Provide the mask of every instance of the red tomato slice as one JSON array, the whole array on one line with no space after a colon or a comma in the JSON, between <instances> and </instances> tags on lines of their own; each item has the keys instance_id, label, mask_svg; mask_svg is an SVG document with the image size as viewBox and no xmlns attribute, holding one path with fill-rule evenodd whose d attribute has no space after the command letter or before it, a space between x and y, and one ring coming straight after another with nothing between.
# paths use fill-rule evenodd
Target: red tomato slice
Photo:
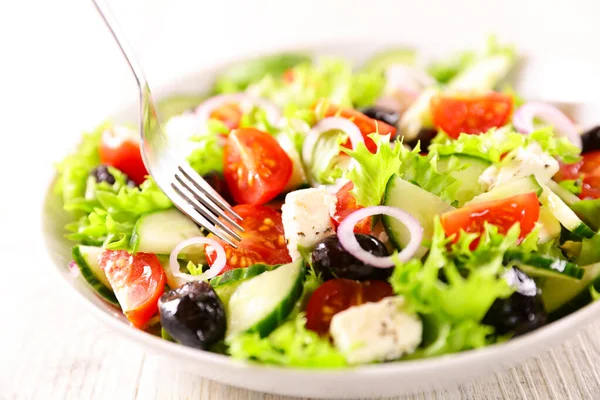
<instances>
[{"instance_id":1,"label":"red tomato slice","mask_svg":"<svg viewBox=\"0 0 600 400\"><path fill-rule=\"evenodd\" d=\"M246 204L263 204L273 199L283 190L291 177L293 165L289 157L274 138L268 134L252 128L235 129L229 134L224 150L224 175L230 192L237 203Z\"/></svg>"},{"instance_id":2,"label":"red tomato slice","mask_svg":"<svg viewBox=\"0 0 600 400\"><path fill-rule=\"evenodd\" d=\"M222 105L216 109L210 114L210 118L217 119L221 121L226 125L229 130L237 129L239 127L243 114L238 104L232 103L228 103Z\"/></svg>"},{"instance_id":3,"label":"red tomato slice","mask_svg":"<svg viewBox=\"0 0 600 400\"><path fill-rule=\"evenodd\" d=\"M535 193L532 192L513 196L508 198L475 204L442 214L441 217L441 222L445 232L448 237L454 236L454 241L456 242L461 231L469 233L483 233L485 222L499 227L499 232L505 234L515 223L520 223L520 239L522 239L532 231L539 217L540 207L538 199ZM472 249L476 248L478 242L476 239L471 245Z\"/></svg>"},{"instance_id":4,"label":"red tomato slice","mask_svg":"<svg viewBox=\"0 0 600 400\"><path fill-rule=\"evenodd\" d=\"M354 186L351 181L342 186L336 194L337 199L336 208L336 212L332 218L336 229L344 219L355 211L364 207L357 204L355 197L350 192ZM358 233L371 234L372 232L371 228L372 218L370 217L364 219L357 224L354 229L354 232Z\"/></svg>"},{"instance_id":5,"label":"red tomato slice","mask_svg":"<svg viewBox=\"0 0 600 400\"><path fill-rule=\"evenodd\" d=\"M554 179L558 181L567 180L582 180L582 191L579 196L582 199L596 199L600 198L600 150L583 154L582 158L578 163L568 164L561 163L559 172L555 175Z\"/></svg>"},{"instance_id":6,"label":"red tomato slice","mask_svg":"<svg viewBox=\"0 0 600 400\"><path fill-rule=\"evenodd\" d=\"M369 302L376 302L386 297L393 296L393 290L390 284L384 281L373 280L360 282L347 279L334 279L324 283L315 290L311 296L307 305L306 314L306 328L314 331L322 335L327 335L331 321L334 315L353 306L360 305Z\"/></svg>"},{"instance_id":7,"label":"red tomato slice","mask_svg":"<svg viewBox=\"0 0 600 400\"><path fill-rule=\"evenodd\" d=\"M107 130L102 134L101 141L99 148L99 154L101 163L111 166L121 171L138 184L143 183L148 173L142 159L139 138L135 132L125 127L116 127Z\"/></svg>"},{"instance_id":8,"label":"red tomato slice","mask_svg":"<svg viewBox=\"0 0 600 400\"><path fill-rule=\"evenodd\" d=\"M237 250L212 234L208 236L222 244L225 250L227 261L226 265L221 273L237 268L243 268L258 263L264 263L269 265L282 264L291 262L284 238L284 231L280 212L268 207L259 205L238 205L233 207L234 211L244 219L240 224L244 229ZM208 264L212 265L216 258L216 252L208 246L206 254Z\"/></svg>"},{"instance_id":9,"label":"red tomato slice","mask_svg":"<svg viewBox=\"0 0 600 400\"><path fill-rule=\"evenodd\" d=\"M126 317L137 328L143 329L147 322L158 312L158 300L164 291L165 281L165 274L162 266L156 254L143 253L131 254L123 250L105 250L100 257L100 263Z\"/></svg>"},{"instance_id":10,"label":"red tomato slice","mask_svg":"<svg viewBox=\"0 0 600 400\"><path fill-rule=\"evenodd\" d=\"M495 92L491 92L483 95L473 96L454 96L438 95L431 100L431 108L434 125L445 132L452 138L458 138L460 133L475 134L479 134L485 132L494 127L499 127L506 124L511 114L513 107L513 98L506 94Z\"/></svg>"},{"instance_id":11,"label":"red tomato slice","mask_svg":"<svg viewBox=\"0 0 600 400\"><path fill-rule=\"evenodd\" d=\"M376 144L367 135L377 132L381 135L386 135L391 134L392 137L396 132L396 128L384 122L373 119L358 111L351 108L341 108L335 105L330 104L328 100L322 99L316 102L312 107L313 111L317 112L318 114L323 113L324 117L339 116L350 120L357 125L363 136L367 148L371 153L375 153L377 149ZM350 141L349 140L342 145L347 148L351 148Z\"/></svg>"}]
</instances>

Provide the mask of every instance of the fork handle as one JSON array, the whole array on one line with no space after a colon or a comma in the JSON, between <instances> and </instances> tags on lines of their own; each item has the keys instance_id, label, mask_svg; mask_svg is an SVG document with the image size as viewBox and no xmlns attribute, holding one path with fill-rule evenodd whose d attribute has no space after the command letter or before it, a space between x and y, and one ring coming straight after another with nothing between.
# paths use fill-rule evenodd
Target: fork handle
<instances>
[{"instance_id":1,"label":"fork handle","mask_svg":"<svg viewBox=\"0 0 600 400\"><path fill-rule=\"evenodd\" d=\"M147 87L147 83L145 75L131 47L128 43L123 32L105 0L92 0L95 6L119 47L129 66L135 78L140 90L140 94L143 98L143 92Z\"/></svg>"}]
</instances>

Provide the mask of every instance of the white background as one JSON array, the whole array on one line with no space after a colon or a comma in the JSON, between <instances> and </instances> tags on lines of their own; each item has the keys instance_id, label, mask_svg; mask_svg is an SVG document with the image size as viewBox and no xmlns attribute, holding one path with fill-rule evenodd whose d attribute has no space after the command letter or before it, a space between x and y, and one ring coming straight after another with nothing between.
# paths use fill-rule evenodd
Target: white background
<instances>
[{"instance_id":1,"label":"white background","mask_svg":"<svg viewBox=\"0 0 600 400\"><path fill-rule=\"evenodd\" d=\"M134 83L112 40L89 1L75 0L39 1L4 1L0 3L0 228L1 269L0 282L0 395L33 394L35 385L49 385L53 380L28 374L51 357L29 349L35 342L38 350L56 343L68 349L61 341L82 319L82 309L70 303L73 299L55 290L57 283L49 268L39 235L42 197L52 173L52 163L59 160L83 129L92 127L114 110L136 98ZM462 47L480 44L487 34L496 32L504 40L522 43L522 50L534 46L551 60L553 76L546 76L543 94L549 97L600 99L600 55L598 44L600 37L600 1L581 1L414 1L301 0L220 1L112 0L113 9L134 46L152 84L158 85L171 77L193 71L204 65L265 49L280 48L299 42L315 43L343 38L389 37L400 42L422 38L429 43L448 43L449 47ZM114 346L106 346L107 354L123 345L114 337ZM86 319L85 329L101 329Z\"/></svg>"}]
</instances>

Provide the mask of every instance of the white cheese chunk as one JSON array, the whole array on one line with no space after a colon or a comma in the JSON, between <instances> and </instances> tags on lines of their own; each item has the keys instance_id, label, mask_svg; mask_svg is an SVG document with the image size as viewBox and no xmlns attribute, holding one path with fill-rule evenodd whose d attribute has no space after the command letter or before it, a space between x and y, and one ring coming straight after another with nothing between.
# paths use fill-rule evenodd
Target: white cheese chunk
<instances>
[{"instance_id":1,"label":"white cheese chunk","mask_svg":"<svg viewBox=\"0 0 600 400\"><path fill-rule=\"evenodd\" d=\"M376 303L367 303L347 309L335 315L331 321L330 332L336 347L345 357L349 363L356 364L397 359L403 355L412 353L422 341L422 320L416 315L403 311L404 298L400 296L386 298Z\"/></svg>"},{"instance_id":2,"label":"white cheese chunk","mask_svg":"<svg viewBox=\"0 0 600 400\"><path fill-rule=\"evenodd\" d=\"M311 248L320 240L335 233L331 218L335 213L337 199L335 195L329 193L323 188L309 188L295 191L287 194L282 209L282 219L287 247L292 260L301 257L297 247Z\"/></svg>"},{"instance_id":3,"label":"white cheese chunk","mask_svg":"<svg viewBox=\"0 0 600 400\"><path fill-rule=\"evenodd\" d=\"M499 165L493 165L487 168L482 174L479 179L479 183L489 191L496 186L511 181L531 175L535 175L538 180L542 183L548 182L558 171L560 167L557 161L551 156L543 151L541 147L536 143L531 143L525 148L518 148L506 155Z\"/></svg>"}]
</instances>

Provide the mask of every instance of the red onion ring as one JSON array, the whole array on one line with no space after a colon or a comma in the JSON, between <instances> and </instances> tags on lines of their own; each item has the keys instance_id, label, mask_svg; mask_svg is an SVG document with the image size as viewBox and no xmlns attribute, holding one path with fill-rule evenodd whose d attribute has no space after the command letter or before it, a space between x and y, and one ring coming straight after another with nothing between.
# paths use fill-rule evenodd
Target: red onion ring
<instances>
[{"instance_id":1,"label":"red onion ring","mask_svg":"<svg viewBox=\"0 0 600 400\"><path fill-rule=\"evenodd\" d=\"M80 276L80 269L78 265L75 261L72 261L68 263L69 271L74 277L76 277Z\"/></svg>"},{"instance_id":2,"label":"red onion ring","mask_svg":"<svg viewBox=\"0 0 600 400\"><path fill-rule=\"evenodd\" d=\"M536 117L542 120L546 123L554 127L559 135L565 137L581 150L582 146L582 140L575 126L567 116L558 109L550 104L535 102L531 102L522 106L514 112L513 125L520 133L527 134L532 133L535 129L533 121Z\"/></svg>"},{"instance_id":3,"label":"red onion ring","mask_svg":"<svg viewBox=\"0 0 600 400\"><path fill-rule=\"evenodd\" d=\"M267 117L272 124L277 124L281 118L282 115L279 107L272 102L263 98L257 97L245 92L240 93L226 94L214 96L206 100L197 107L195 111L196 115L203 121L207 121L214 110L215 110L224 104L233 103L238 103L242 104L247 103L251 105L257 105L265 110L267 114Z\"/></svg>"},{"instance_id":4,"label":"red onion ring","mask_svg":"<svg viewBox=\"0 0 600 400\"><path fill-rule=\"evenodd\" d=\"M207 280L216 276L222 271L226 263L226 254L222 245L213 239L199 236L200 237L194 237L183 241L176 246L171 253L169 259L169 264L171 271L177 282L182 284L193 281ZM212 266L208 270L197 276L194 276L180 271L180 267L177 258L180 252L187 247L196 244L206 244L215 249L217 256Z\"/></svg>"},{"instance_id":5,"label":"red onion ring","mask_svg":"<svg viewBox=\"0 0 600 400\"><path fill-rule=\"evenodd\" d=\"M337 235L343 248L356 258L361 261L369 265L380 268L388 268L394 266L396 260L403 262L407 261L415 255L419 249L423 238L423 229L419 222L411 215L405 211L399 208L387 206L373 206L360 209L352 213L344 219L338 228ZM354 226L361 220L368 217L381 214L387 215L395 218L402 222L408 230L411 236L409 241L403 250L395 255L384 257L378 257L366 251L361 247L354 234Z\"/></svg>"},{"instance_id":6,"label":"red onion ring","mask_svg":"<svg viewBox=\"0 0 600 400\"><path fill-rule=\"evenodd\" d=\"M328 131L335 130L340 130L347 134L353 148L354 150L359 142L365 143L363 137L358 127L354 123L347 119L340 117L327 117L318 122L310 131L307 135L304 141L302 151L302 158L305 164L310 164L312 160L312 154L315 146L320 135Z\"/></svg>"}]
</instances>

